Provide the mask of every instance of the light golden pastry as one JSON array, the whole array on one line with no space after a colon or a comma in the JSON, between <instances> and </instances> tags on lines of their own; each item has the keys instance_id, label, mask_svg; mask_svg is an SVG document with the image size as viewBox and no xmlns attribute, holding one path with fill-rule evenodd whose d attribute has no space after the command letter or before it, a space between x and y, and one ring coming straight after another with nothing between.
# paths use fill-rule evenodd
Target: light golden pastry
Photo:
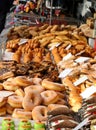
<instances>
[{"instance_id":1,"label":"light golden pastry","mask_svg":"<svg viewBox=\"0 0 96 130\"><path fill-rule=\"evenodd\" d=\"M27 54L26 52L23 57L23 62L26 63L31 62L32 58L32 51L30 49Z\"/></svg>"},{"instance_id":2,"label":"light golden pastry","mask_svg":"<svg viewBox=\"0 0 96 130\"><path fill-rule=\"evenodd\" d=\"M44 61L52 61L50 52L48 52L44 58Z\"/></svg>"},{"instance_id":3,"label":"light golden pastry","mask_svg":"<svg viewBox=\"0 0 96 130\"><path fill-rule=\"evenodd\" d=\"M40 31L45 29L50 25L47 24L45 24L40 27L39 28Z\"/></svg>"},{"instance_id":4,"label":"light golden pastry","mask_svg":"<svg viewBox=\"0 0 96 130\"><path fill-rule=\"evenodd\" d=\"M12 58L12 60L17 61L15 62L19 63L21 62L21 58L22 52L17 50L13 55Z\"/></svg>"},{"instance_id":5,"label":"light golden pastry","mask_svg":"<svg viewBox=\"0 0 96 130\"><path fill-rule=\"evenodd\" d=\"M52 25L50 25L44 30L40 31L39 35L44 34L50 32L50 30L52 27Z\"/></svg>"},{"instance_id":6,"label":"light golden pastry","mask_svg":"<svg viewBox=\"0 0 96 130\"><path fill-rule=\"evenodd\" d=\"M30 30L30 32L29 32L32 36L33 37L40 35L37 33L39 32L33 31L35 30Z\"/></svg>"},{"instance_id":7,"label":"light golden pastry","mask_svg":"<svg viewBox=\"0 0 96 130\"><path fill-rule=\"evenodd\" d=\"M54 58L54 60L56 63L57 65L62 59L59 54L58 51L58 50L59 49L55 48L51 51Z\"/></svg>"},{"instance_id":8,"label":"light golden pastry","mask_svg":"<svg viewBox=\"0 0 96 130\"><path fill-rule=\"evenodd\" d=\"M54 32L58 30L59 29L59 25L53 25L53 27L50 31L50 32Z\"/></svg>"},{"instance_id":9,"label":"light golden pastry","mask_svg":"<svg viewBox=\"0 0 96 130\"><path fill-rule=\"evenodd\" d=\"M43 57L42 53L43 55L42 51L43 53L43 49L41 48L37 48L35 49L34 50L33 57L33 61L36 62L41 62Z\"/></svg>"}]
</instances>

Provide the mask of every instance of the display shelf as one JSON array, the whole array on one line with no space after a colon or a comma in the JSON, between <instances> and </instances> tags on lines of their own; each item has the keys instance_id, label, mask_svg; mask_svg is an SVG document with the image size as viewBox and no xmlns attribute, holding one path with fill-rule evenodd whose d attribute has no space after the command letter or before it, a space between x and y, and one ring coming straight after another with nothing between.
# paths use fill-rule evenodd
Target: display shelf
<instances>
[{"instance_id":1,"label":"display shelf","mask_svg":"<svg viewBox=\"0 0 96 130\"><path fill-rule=\"evenodd\" d=\"M72 17L65 17L67 16L60 17L52 16L51 21L49 16L48 18L41 16L35 15L24 13L21 14L16 14L15 17L17 18L17 22L16 23L20 22L22 24L33 25L45 23L52 24L62 24L69 25L67 24L74 25L80 25L81 21Z\"/></svg>"}]
</instances>

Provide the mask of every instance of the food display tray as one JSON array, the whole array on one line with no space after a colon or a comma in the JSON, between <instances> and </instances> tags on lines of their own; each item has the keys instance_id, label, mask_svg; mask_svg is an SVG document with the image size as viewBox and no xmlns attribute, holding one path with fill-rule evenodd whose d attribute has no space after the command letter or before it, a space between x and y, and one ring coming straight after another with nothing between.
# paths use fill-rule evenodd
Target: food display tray
<instances>
[{"instance_id":1,"label":"food display tray","mask_svg":"<svg viewBox=\"0 0 96 130\"><path fill-rule=\"evenodd\" d=\"M19 126L20 119L18 119L12 118L13 122L14 120L15 126L15 130L18 130L18 126ZM8 117L10 116L5 116L7 117L0 117L0 130L2 130L2 123L3 119ZM34 130L33 125L34 127L34 121L32 120L28 120L31 122L32 128L31 130Z\"/></svg>"}]
</instances>

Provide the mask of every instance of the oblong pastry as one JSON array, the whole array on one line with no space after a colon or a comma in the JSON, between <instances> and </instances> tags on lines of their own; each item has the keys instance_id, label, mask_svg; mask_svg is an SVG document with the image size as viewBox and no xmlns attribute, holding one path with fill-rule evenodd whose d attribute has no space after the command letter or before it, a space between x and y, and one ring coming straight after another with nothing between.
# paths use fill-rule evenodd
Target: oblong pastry
<instances>
[{"instance_id":1,"label":"oblong pastry","mask_svg":"<svg viewBox=\"0 0 96 130\"><path fill-rule=\"evenodd\" d=\"M57 104L49 104L48 107L49 111L53 110L60 107L65 107L67 105Z\"/></svg>"},{"instance_id":2,"label":"oblong pastry","mask_svg":"<svg viewBox=\"0 0 96 130\"><path fill-rule=\"evenodd\" d=\"M65 93L59 92L57 91L56 93L58 94L59 98L66 99L66 97Z\"/></svg>"},{"instance_id":3,"label":"oblong pastry","mask_svg":"<svg viewBox=\"0 0 96 130\"><path fill-rule=\"evenodd\" d=\"M2 107L0 107L0 116L5 116L6 114L6 107L4 106Z\"/></svg>"},{"instance_id":4,"label":"oblong pastry","mask_svg":"<svg viewBox=\"0 0 96 130\"><path fill-rule=\"evenodd\" d=\"M18 109L14 109L12 116L13 118L26 119L32 119L32 112L27 111L23 109L20 109L16 108Z\"/></svg>"},{"instance_id":5,"label":"oblong pastry","mask_svg":"<svg viewBox=\"0 0 96 130\"><path fill-rule=\"evenodd\" d=\"M33 79L32 77L32 83L35 85L41 85L42 80L43 79L39 78L34 77ZM29 80L30 80L30 79L29 78Z\"/></svg>"},{"instance_id":6,"label":"oblong pastry","mask_svg":"<svg viewBox=\"0 0 96 130\"><path fill-rule=\"evenodd\" d=\"M28 86L32 84L32 82L28 80L26 76L17 76L17 78L16 76L14 80L15 82L18 86L24 87Z\"/></svg>"},{"instance_id":7,"label":"oblong pastry","mask_svg":"<svg viewBox=\"0 0 96 130\"><path fill-rule=\"evenodd\" d=\"M49 81L46 79L45 78L42 82L42 85L45 89L59 91L64 91L65 89L64 85L62 84L57 83Z\"/></svg>"},{"instance_id":8,"label":"oblong pastry","mask_svg":"<svg viewBox=\"0 0 96 130\"><path fill-rule=\"evenodd\" d=\"M52 54L54 58L54 60L56 63L57 65L62 59L59 53L58 52L57 48L55 48L52 50Z\"/></svg>"},{"instance_id":9,"label":"oblong pastry","mask_svg":"<svg viewBox=\"0 0 96 130\"><path fill-rule=\"evenodd\" d=\"M32 52L30 50L29 52L24 54L23 58L23 62L26 63L31 62L32 58Z\"/></svg>"},{"instance_id":10,"label":"oblong pastry","mask_svg":"<svg viewBox=\"0 0 96 130\"><path fill-rule=\"evenodd\" d=\"M23 89L19 88L15 91L15 94L19 96L24 97L25 93L24 93Z\"/></svg>"},{"instance_id":11,"label":"oblong pastry","mask_svg":"<svg viewBox=\"0 0 96 130\"><path fill-rule=\"evenodd\" d=\"M4 80L10 78L10 77L14 77L14 72L10 71L5 73L4 72L1 76L0 74L0 80Z\"/></svg>"},{"instance_id":12,"label":"oblong pastry","mask_svg":"<svg viewBox=\"0 0 96 130\"><path fill-rule=\"evenodd\" d=\"M4 87L2 83L0 83L0 91L3 90Z\"/></svg>"},{"instance_id":13,"label":"oblong pastry","mask_svg":"<svg viewBox=\"0 0 96 130\"><path fill-rule=\"evenodd\" d=\"M95 103L96 103L96 96L93 95L89 97L90 98L85 99L85 102L90 104Z\"/></svg>"},{"instance_id":14,"label":"oblong pastry","mask_svg":"<svg viewBox=\"0 0 96 130\"><path fill-rule=\"evenodd\" d=\"M44 87L43 87L40 85L31 85L29 86L24 89L25 93L27 93L31 91L36 91L40 93L44 91L45 90Z\"/></svg>"},{"instance_id":15,"label":"oblong pastry","mask_svg":"<svg viewBox=\"0 0 96 130\"><path fill-rule=\"evenodd\" d=\"M60 98L59 99L56 103L57 104L66 105L67 103L64 99Z\"/></svg>"},{"instance_id":16,"label":"oblong pastry","mask_svg":"<svg viewBox=\"0 0 96 130\"><path fill-rule=\"evenodd\" d=\"M69 120L74 118L72 116L62 115L57 115L55 116L50 117L49 116L48 121L51 122L59 120Z\"/></svg>"},{"instance_id":17,"label":"oblong pastry","mask_svg":"<svg viewBox=\"0 0 96 130\"><path fill-rule=\"evenodd\" d=\"M53 116L62 114L66 114L66 115L70 113L71 115L72 112L68 107L64 105L63 107L59 107L54 109L50 111L49 110L47 114L49 115L53 115Z\"/></svg>"},{"instance_id":18,"label":"oblong pastry","mask_svg":"<svg viewBox=\"0 0 96 130\"><path fill-rule=\"evenodd\" d=\"M4 89L7 90L12 91L16 91L19 87L16 83L12 81L7 81L7 80L3 82Z\"/></svg>"},{"instance_id":19,"label":"oblong pastry","mask_svg":"<svg viewBox=\"0 0 96 130\"><path fill-rule=\"evenodd\" d=\"M0 107L3 107L7 102L7 98L1 97L0 98Z\"/></svg>"},{"instance_id":20,"label":"oblong pastry","mask_svg":"<svg viewBox=\"0 0 96 130\"><path fill-rule=\"evenodd\" d=\"M18 108L22 108L22 104L23 98L22 96L12 95L13 96L9 96L8 99L8 103L13 107Z\"/></svg>"},{"instance_id":21,"label":"oblong pastry","mask_svg":"<svg viewBox=\"0 0 96 130\"><path fill-rule=\"evenodd\" d=\"M21 55L22 55L21 51L18 51L14 53L12 57L12 60L16 61L18 63L22 62L21 61Z\"/></svg>"},{"instance_id":22,"label":"oblong pastry","mask_svg":"<svg viewBox=\"0 0 96 130\"><path fill-rule=\"evenodd\" d=\"M73 120L63 120L63 121L59 123L52 127L56 128L54 129L63 128L72 128L76 127L79 123Z\"/></svg>"},{"instance_id":23,"label":"oblong pastry","mask_svg":"<svg viewBox=\"0 0 96 130\"><path fill-rule=\"evenodd\" d=\"M11 106L11 105L7 103L6 105L6 109L7 113L12 115L13 112L15 108Z\"/></svg>"}]
</instances>

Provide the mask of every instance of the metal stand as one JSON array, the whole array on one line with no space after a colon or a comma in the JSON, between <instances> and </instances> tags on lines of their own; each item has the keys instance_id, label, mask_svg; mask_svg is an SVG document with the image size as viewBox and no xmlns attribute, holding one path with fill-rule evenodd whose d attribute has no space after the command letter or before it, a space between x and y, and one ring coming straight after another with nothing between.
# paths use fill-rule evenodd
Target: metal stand
<instances>
[{"instance_id":1,"label":"metal stand","mask_svg":"<svg viewBox=\"0 0 96 130\"><path fill-rule=\"evenodd\" d=\"M51 0L51 4L50 15L50 26L52 23L52 8L53 0Z\"/></svg>"}]
</instances>

